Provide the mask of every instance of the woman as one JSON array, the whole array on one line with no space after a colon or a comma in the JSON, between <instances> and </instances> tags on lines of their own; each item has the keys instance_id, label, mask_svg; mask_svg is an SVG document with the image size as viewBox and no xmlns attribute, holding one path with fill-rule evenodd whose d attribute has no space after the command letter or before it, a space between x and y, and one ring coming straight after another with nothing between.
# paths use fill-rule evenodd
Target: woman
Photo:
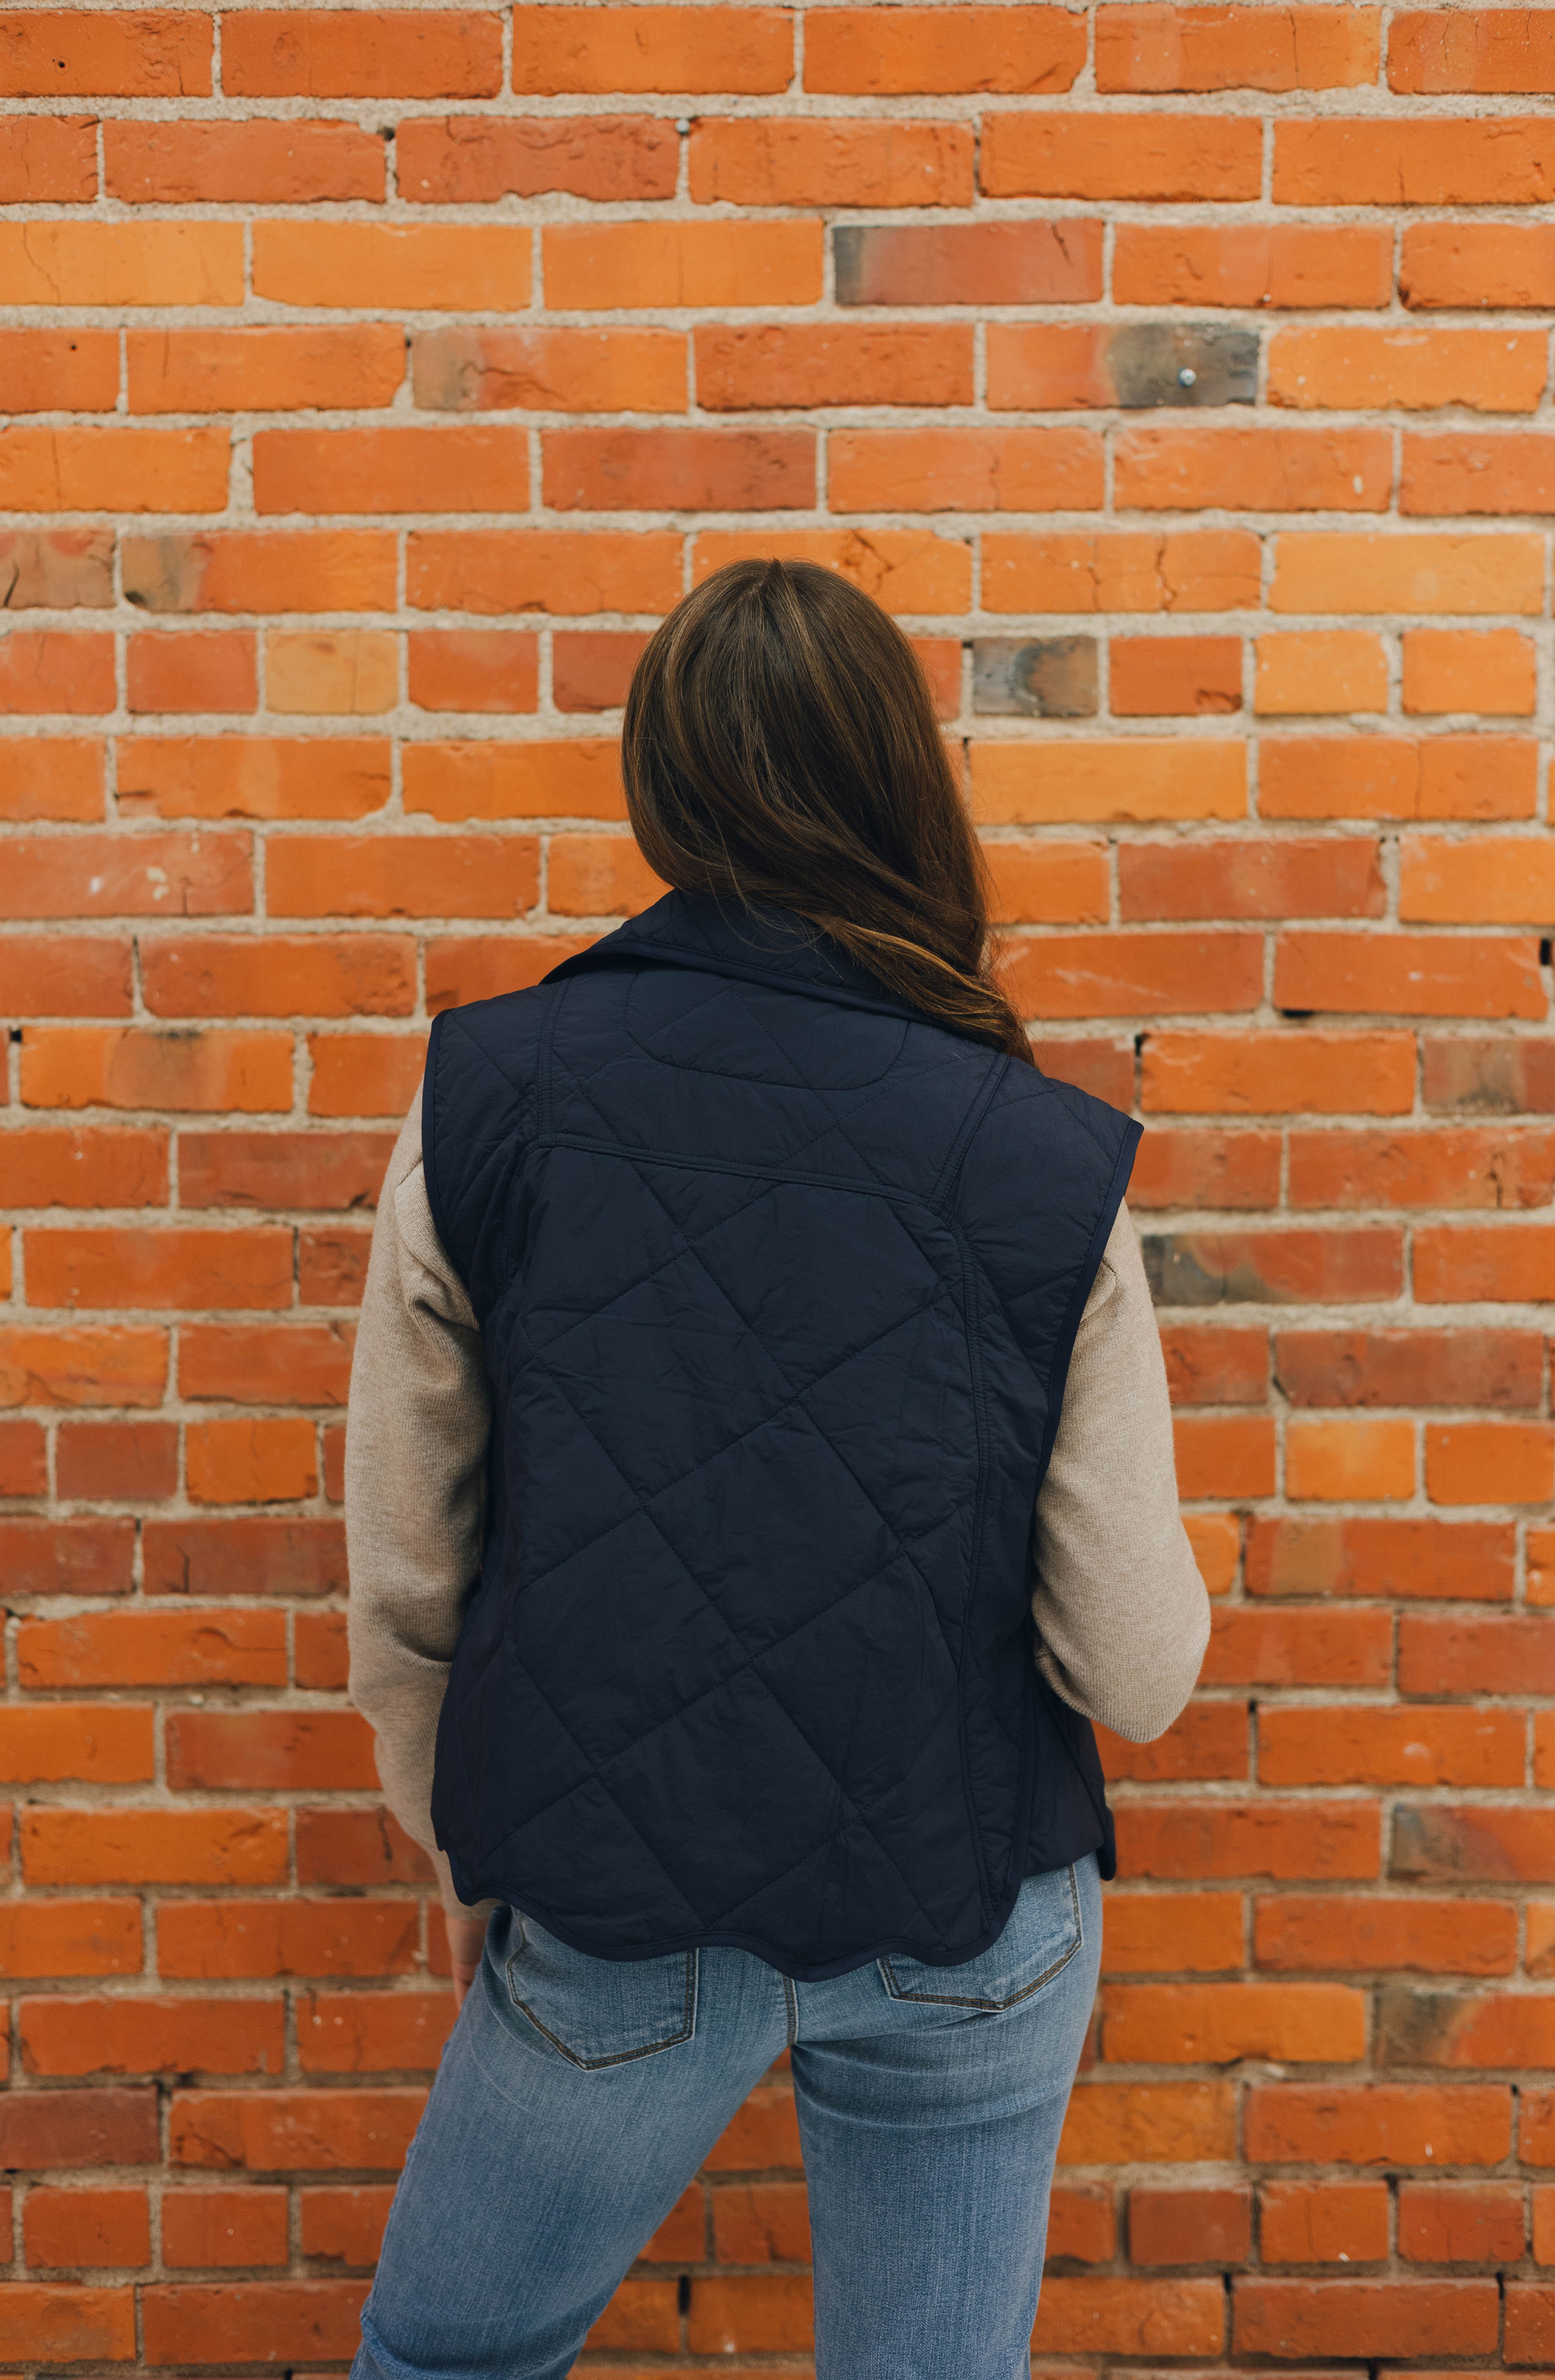
<instances>
[{"instance_id":1,"label":"woman","mask_svg":"<svg viewBox=\"0 0 1555 2380\"><path fill-rule=\"evenodd\" d=\"M894 624L842 577L779 561L733 565L681 603L644 651L627 700L622 760L633 831L671 894L531 990L442 1015L380 1207L352 1382L347 1481L352 1694L372 1723L390 1806L438 1861L461 2011L394 2204L356 2380L565 2374L613 2288L772 2059L789 2048L812 2209L819 2380L1006 2380L1027 2370L1056 2143L1092 2002L1112 1840L1090 1719L1144 1740L1169 1726L1191 1691L1208 1633L1207 1602L1178 1514L1163 1364L1124 1194L1139 1127L1040 1072L989 965L984 876L919 666Z\"/></svg>"}]
</instances>

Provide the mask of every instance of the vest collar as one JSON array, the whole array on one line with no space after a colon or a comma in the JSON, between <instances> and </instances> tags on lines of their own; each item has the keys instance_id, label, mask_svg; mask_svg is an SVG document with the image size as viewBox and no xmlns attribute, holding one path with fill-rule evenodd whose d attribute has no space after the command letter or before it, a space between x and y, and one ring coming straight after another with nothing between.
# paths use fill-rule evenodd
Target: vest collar
<instances>
[{"instance_id":1,"label":"vest collar","mask_svg":"<svg viewBox=\"0 0 1555 2380\"><path fill-rule=\"evenodd\" d=\"M667 965L763 983L846 1005L921 1021L921 1014L862 969L840 947L786 910L766 905L735 909L710 896L672 891L650 908L584 952L563 962L543 978L547 984L601 968Z\"/></svg>"}]
</instances>

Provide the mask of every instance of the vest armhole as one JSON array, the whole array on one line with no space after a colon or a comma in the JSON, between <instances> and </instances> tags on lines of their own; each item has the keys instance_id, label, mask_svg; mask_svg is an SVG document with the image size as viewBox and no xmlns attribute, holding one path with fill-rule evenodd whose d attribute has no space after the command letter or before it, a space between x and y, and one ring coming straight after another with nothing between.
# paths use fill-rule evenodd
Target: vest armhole
<instances>
[{"instance_id":1,"label":"vest armhole","mask_svg":"<svg viewBox=\"0 0 1555 2380\"><path fill-rule=\"evenodd\" d=\"M442 1035L449 1012L443 1012L432 1021L422 1083L421 1132L423 1173L427 1200L434 1227L445 1254L453 1260L453 1250L440 1188L437 1166L436 1121L436 1078Z\"/></svg>"},{"instance_id":2,"label":"vest armhole","mask_svg":"<svg viewBox=\"0 0 1555 2380\"><path fill-rule=\"evenodd\" d=\"M1126 1118L1120 1148L1054 1348L1048 1385L1047 1415L1039 1460L1039 1481L1045 1476L1060 1418L1068 1370L1080 1323L1109 1238L1125 1194L1144 1127L1136 1121Z\"/></svg>"}]
</instances>

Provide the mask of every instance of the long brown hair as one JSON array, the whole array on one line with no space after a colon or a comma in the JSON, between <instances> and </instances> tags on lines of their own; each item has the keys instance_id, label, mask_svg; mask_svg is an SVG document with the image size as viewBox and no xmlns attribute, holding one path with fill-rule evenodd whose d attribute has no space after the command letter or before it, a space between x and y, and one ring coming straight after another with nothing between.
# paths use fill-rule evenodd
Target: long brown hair
<instances>
[{"instance_id":1,"label":"long brown hair","mask_svg":"<svg viewBox=\"0 0 1555 2380\"><path fill-rule=\"evenodd\" d=\"M734 563L716 573L670 613L638 660L626 706L622 758L628 814L642 855L663 880L683 891L787 909L830 938L883 985L932 1020L1031 1061L1028 1038L990 969L987 877L980 849L957 790L923 671L906 637L870 598L841 576L812 564L769 559Z\"/></svg>"}]
</instances>

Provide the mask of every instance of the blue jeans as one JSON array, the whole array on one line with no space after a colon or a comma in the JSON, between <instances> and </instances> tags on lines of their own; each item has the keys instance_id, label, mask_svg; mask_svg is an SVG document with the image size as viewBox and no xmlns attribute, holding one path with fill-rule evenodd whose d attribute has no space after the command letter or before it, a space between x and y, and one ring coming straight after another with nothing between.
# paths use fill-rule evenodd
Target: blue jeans
<instances>
[{"instance_id":1,"label":"blue jeans","mask_svg":"<svg viewBox=\"0 0 1555 2380\"><path fill-rule=\"evenodd\" d=\"M621 2278L771 2062L789 2046L813 2224L817 2380L1013 2380L1027 2374L1056 2146L1094 1996L1100 1949L1100 1893L1095 1858L1027 1882L1000 1941L966 1965L936 1968L893 1954L832 1981L796 1984L748 1953L720 1948L626 1963L576 1953L513 1911L492 1917L483 1961L449 2042L395 2200L351 2380L561 2380Z\"/></svg>"}]
</instances>

